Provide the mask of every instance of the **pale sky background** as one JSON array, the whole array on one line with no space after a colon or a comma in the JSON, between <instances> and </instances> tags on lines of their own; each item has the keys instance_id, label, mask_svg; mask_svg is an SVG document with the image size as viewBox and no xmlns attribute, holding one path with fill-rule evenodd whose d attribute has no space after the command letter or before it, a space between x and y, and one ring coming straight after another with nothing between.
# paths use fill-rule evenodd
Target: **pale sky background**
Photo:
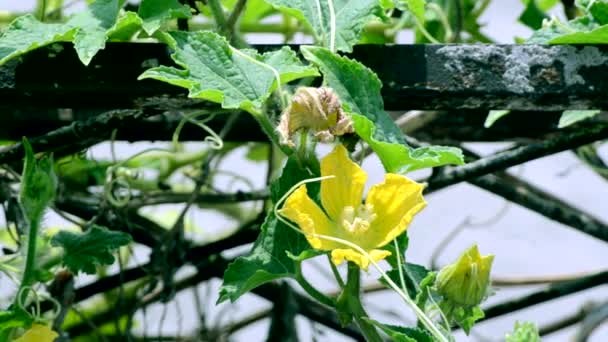
<instances>
[{"instance_id":1,"label":"pale sky background","mask_svg":"<svg viewBox=\"0 0 608 342\"><path fill-rule=\"evenodd\" d=\"M443 265L457 257L462 250L474 243L478 244L482 254L495 254L493 274L502 278L549 275L564 275L605 269L608 252L606 244L545 218L517 205L509 205L506 215L487 227L466 229L445 251L440 261ZM445 236L467 218L477 223L492 217L504 207L505 200L466 184L461 184L427 197L428 207L418 215L409 229L410 241L407 257L412 262L428 265L431 254L441 238ZM531 162L512 170L526 180L607 222L608 214L604 198L608 190L608 183L585 167L576 167L565 176L560 173L580 163L569 151ZM569 296L479 324L470 338L458 333L458 341L501 341L505 333L512 330L515 320L528 320L542 326L566 315L577 312L585 302L602 302L608 298L608 289L605 285L592 290ZM528 37L531 31L515 21L524 7L519 0L493 0L483 19L488 24L484 31L501 43L512 43L515 36ZM202 298L207 298L211 321L218 318L218 312L224 312L220 320L225 323L270 306L267 302L253 295L246 295L228 310L225 305L214 307L220 280L210 281L211 289L201 285L198 290ZM185 291L176 296L181 309L176 311L175 304L168 304L167 319L161 330L168 335L180 330L186 335L198 324L191 291ZM379 311L389 309L398 313L411 322L410 310L393 294L387 291L367 296L365 302L373 318L387 322L407 324ZM202 237L210 239L235 225L216 214L201 211L190 215ZM243 160L243 151L237 151L230 156L222 166L226 170L245 170L252 176L256 189L263 185L264 167ZM269 323L267 319L232 336L235 341L264 341ZM495 304L536 291L542 287L499 288L486 304ZM145 318L140 313L135 320L151 334L156 334L163 307L158 304L150 307ZM370 158L362 165L370 174L368 184L378 183L384 176L378 159ZM30 0L2 0L0 10L31 9L34 2ZM151 146L145 143L121 144L117 145L119 155L125 157ZM575 326L545 337L543 341L555 342L570 340L577 330ZM333 285L310 267L305 267L316 285L329 290ZM311 328L305 319L299 318L300 341L311 341ZM505 146L497 144L471 144L470 148L485 154ZM109 154L108 144L104 144L90 149L89 153L98 158L107 158ZM591 342L608 341L608 327L605 325L592 336ZM342 336L329 333L319 340L349 341ZM140 264L146 261L147 251L143 249L136 254ZM278 38L270 35L259 38L264 42L272 42ZM406 44L412 37L405 33L399 38ZM77 281L81 284L92 281L91 277L82 277ZM198 148L201 143L191 143L188 148ZM560 5L554 12L563 18ZM608 149L602 148L603 157L608 158ZM52 218L49 224L59 222ZM313 262L325 263L325 259ZM372 272L369 279L377 276ZM326 147L320 154L328 152ZM318 325L319 330L328 331ZM248 189L241 184L240 189ZM180 209L174 206L170 210Z\"/></svg>"}]
</instances>

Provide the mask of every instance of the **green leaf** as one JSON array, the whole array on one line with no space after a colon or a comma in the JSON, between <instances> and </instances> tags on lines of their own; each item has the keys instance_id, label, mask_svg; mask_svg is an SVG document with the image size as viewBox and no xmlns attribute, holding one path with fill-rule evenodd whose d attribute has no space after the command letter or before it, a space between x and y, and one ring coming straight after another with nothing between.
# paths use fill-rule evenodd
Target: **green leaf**
<instances>
[{"instance_id":1,"label":"green leaf","mask_svg":"<svg viewBox=\"0 0 608 342\"><path fill-rule=\"evenodd\" d=\"M164 22L174 19L187 19L192 17L190 8L186 5L181 4L178 0L142 0L139 9L138 14L143 20L143 29L150 35L151 35L162 26Z\"/></svg>"},{"instance_id":2,"label":"green leaf","mask_svg":"<svg viewBox=\"0 0 608 342\"><path fill-rule=\"evenodd\" d=\"M390 337L393 341L400 342L432 342L435 340L427 332L419 328L415 328L403 327L385 324L378 322L378 321L366 318L363 319L379 328Z\"/></svg>"},{"instance_id":3,"label":"green leaf","mask_svg":"<svg viewBox=\"0 0 608 342\"><path fill-rule=\"evenodd\" d=\"M0 37L0 65L13 58L40 47L57 42L66 41L72 41L82 63L87 65L98 51L104 48L107 37L107 32L112 30L117 20L120 7L118 0L96 0L85 10L72 17L65 24L47 23L41 23L31 15L22 16L13 21ZM133 20L131 16L128 20Z\"/></svg>"},{"instance_id":4,"label":"green leaf","mask_svg":"<svg viewBox=\"0 0 608 342\"><path fill-rule=\"evenodd\" d=\"M601 25L593 18L588 15L580 17L565 23L560 22L558 18L553 18L548 24L544 25L542 29L536 31L526 42L533 44L604 44L608 43L608 25Z\"/></svg>"},{"instance_id":5,"label":"green leaf","mask_svg":"<svg viewBox=\"0 0 608 342\"><path fill-rule=\"evenodd\" d=\"M312 63L319 67L324 76L324 84L334 89L341 99L345 111L351 113L356 133L374 150L384 165L386 171L396 173L404 173L427 167L433 167L448 164L463 164L464 162L461 150L457 148L441 146L432 146L413 149L406 145L404 135L391 118L384 110L383 100L380 93L381 83L377 76L369 69L358 62L335 54L324 48L306 46L301 48L304 57Z\"/></svg>"},{"instance_id":6,"label":"green leaf","mask_svg":"<svg viewBox=\"0 0 608 342\"><path fill-rule=\"evenodd\" d=\"M406 288L410 297L415 298L420 294L421 288L421 283L428 275L430 271L423 266L417 264L409 263L402 263L403 272ZM391 280L400 286L401 284L398 268L394 267L393 269L387 272L387 274ZM382 277L378 280L384 284L388 286Z\"/></svg>"},{"instance_id":7,"label":"green leaf","mask_svg":"<svg viewBox=\"0 0 608 342\"><path fill-rule=\"evenodd\" d=\"M237 258L234 262L229 265L224 274L224 281L220 289L220 297L218 301L220 303L228 299L233 302L247 292L267 282L284 277L294 277L296 270L296 266L299 261L294 260L290 256L308 255L304 251L310 250L310 246L304 235L300 234L278 220L274 214L270 212L261 228L261 232L252 249L248 255ZM296 159L290 158L287 163L280 178L271 185L272 200L274 204L299 181L316 176L300 168ZM313 199L318 191L318 185L316 190L309 186L309 194Z\"/></svg>"},{"instance_id":8,"label":"green leaf","mask_svg":"<svg viewBox=\"0 0 608 342\"><path fill-rule=\"evenodd\" d=\"M107 36L109 41L128 41L132 39L136 33L137 33L141 30L143 22L141 18L136 14L138 13L127 11L124 15L119 18L114 26L107 32Z\"/></svg>"},{"instance_id":9,"label":"green leaf","mask_svg":"<svg viewBox=\"0 0 608 342\"><path fill-rule=\"evenodd\" d=\"M7 330L11 330L15 328L22 328L29 327L33 323L33 319L28 313L21 309L16 309L14 310L0 311L0 338L5 337L0 341L5 341L7 337L3 335Z\"/></svg>"},{"instance_id":10,"label":"green leaf","mask_svg":"<svg viewBox=\"0 0 608 342\"><path fill-rule=\"evenodd\" d=\"M426 0L400 0L398 3L398 8L402 10L406 9L414 15L420 24L424 25L425 21L425 12Z\"/></svg>"},{"instance_id":11,"label":"green leaf","mask_svg":"<svg viewBox=\"0 0 608 342\"><path fill-rule=\"evenodd\" d=\"M28 219L30 223L40 221L43 213L46 208L54 198L57 184L57 180L53 170L53 163L52 158L45 157L37 161L31 146L25 137L22 142L25 152L25 159L22 176L22 180L19 199L25 215Z\"/></svg>"},{"instance_id":12,"label":"green leaf","mask_svg":"<svg viewBox=\"0 0 608 342\"><path fill-rule=\"evenodd\" d=\"M399 250L397 254L394 242L387 244L383 249L392 253L385 259L393 269L398 268L398 262L397 257L398 253L401 257L401 261L400 259L401 264L405 264L405 253L407 249L409 244L409 239L406 231L397 238L397 243Z\"/></svg>"},{"instance_id":13,"label":"green leaf","mask_svg":"<svg viewBox=\"0 0 608 342\"><path fill-rule=\"evenodd\" d=\"M25 15L14 20L4 31L0 36L0 65L13 58L38 48L55 42L71 40L76 29L65 24L49 24L41 23L31 15Z\"/></svg>"},{"instance_id":14,"label":"green leaf","mask_svg":"<svg viewBox=\"0 0 608 342\"><path fill-rule=\"evenodd\" d=\"M359 41L362 31L366 23L376 18L385 19L384 12L378 0L360 0L356 1L346 0L334 0L333 2L335 17L335 46L337 50L351 52L354 45ZM313 0L265 0L280 11L293 16L310 28L314 34L317 41L322 43L325 47L330 47L331 26L329 5L327 1Z\"/></svg>"},{"instance_id":15,"label":"green leaf","mask_svg":"<svg viewBox=\"0 0 608 342\"><path fill-rule=\"evenodd\" d=\"M299 78L317 75L316 69L303 65L292 50L287 47L260 55L252 51L240 52L230 46L224 38L213 32L172 32L162 36L175 51L171 58L184 69L162 66L146 70L138 79L152 78L188 89L190 98L199 98L221 104L224 109L242 109L251 113L260 113L264 102L276 87L276 79L273 69L279 74L282 83L286 83Z\"/></svg>"},{"instance_id":16,"label":"green leaf","mask_svg":"<svg viewBox=\"0 0 608 342\"><path fill-rule=\"evenodd\" d=\"M256 162L266 162L268 159L271 147L266 143L248 143L248 149L245 158L251 161Z\"/></svg>"},{"instance_id":17,"label":"green leaf","mask_svg":"<svg viewBox=\"0 0 608 342\"><path fill-rule=\"evenodd\" d=\"M111 265L115 259L112 253L122 246L129 244L132 240L130 235L123 232L111 231L106 228L101 226L93 225L85 233L77 233L62 231L53 236L50 244L63 248L64 254L63 259L63 263L74 273L82 271L88 274L96 274L96 266Z\"/></svg>"},{"instance_id":18,"label":"green leaf","mask_svg":"<svg viewBox=\"0 0 608 342\"><path fill-rule=\"evenodd\" d=\"M472 308L467 308L461 307L455 308L447 318L450 319L463 329L467 335L469 334L476 321L486 316L483 311L479 306L476 306Z\"/></svg>"},{"instance_id":19,"label":"green leaf","mask_svg":"<svg viewBox=\"0 0 608 342\"><path fill-rule=\"evenodd\" d=\"M505 342L540 342L541 340L538 329L535 324L528 322L522 322L516 321L513 333L506 334L505 338Z\"/></svg>"},{"instance_id":20,"label":"green leaf","mask_svg":"<svg viewBox=\"0 0 608 342\"><path fill-rule=\"evenodd\" d=\"M608 25L602 26L587 32L578 32L562 35L554 38L549 41L549 44L604 44L608 43Z\"/></svg>"},{"instance_id":21,"label":"green leaf","mask_svg":"<svg viewBox=\"0 0 608 342\"><path fill-rule=\"evenodd\" d=\"M73 43L79 57L83 64L88 65L91 60L98 51L104 48L107 38L106 32L112 29L117 20L120 7L118 0L97 0L90 4L87 10L79 13L69 20L66 25L77 28L73 39Z\"/></svg>"},{"instance_id":22,"label":"green leaf","mask_svg":"<svg viewBox=\"0 0 608 342\"><path fill-rule=\"evenodd\" d=\"M238 21L241 26L249 26L258 24L263 19L273 15L278 14L278 11L264 0L248 0L244 10L241 14ZM238 0L222 0L221 2L226 12L231 12ZM207 5L200 8L200 10L202 15L212 18L213 16Z\"/></svg>"},{"instance_id":23,"label":"green leaf","mask_svg":"<svg viewBox=\"0 0 608 342\"><path fill-rule=\"evenodd\" d=\"M544 19L549 18L537 5L536 0L529 0L524 10L518 19L520 22L529 27L536 30L541 28Z\"/></svg>"},{"instance_id":24,"label":"green leaf","mask_svg":"<svg viewBox=\"0 0 608 342\"><path fill-rule=\"evenodd\" d=\"M559 120L558 128L562 128L566 127L583 120L593 117L602 112L599 110L565 110L562 114Z\"/></svg>"},{"instance_id":25,"label":"green leaf","mask_svg":"<svg viewBox=\"0 0 608 342\"><path fill-rule=\"evenodd\" d=\"M510 110L491 110L488 115L484 123L484 127L487 128L491 127L495 122L504 116L508 115L510 112Z\"/></svg>"},{"instance_id":26,"label":"green leaf","mask_svg":"<svg viewBox=\"0 0 608 342\"><path fill-rule=\"evenodd\" d=\"M608 23L608 1L604 0L595 0L591 5L589 9L590 13L597 22L603 25Z\"/></svg>"}]
</instances>

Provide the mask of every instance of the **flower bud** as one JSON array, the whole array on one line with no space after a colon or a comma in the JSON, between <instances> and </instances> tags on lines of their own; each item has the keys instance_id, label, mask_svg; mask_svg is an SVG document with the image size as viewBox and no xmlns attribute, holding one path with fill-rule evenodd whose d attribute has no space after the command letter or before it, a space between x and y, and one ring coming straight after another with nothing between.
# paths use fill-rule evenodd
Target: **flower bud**
<instances>
[{"instance_id":1,"label":"flower bud","mask_svg":"<svg viewBox=\"0 0 608 342\"><path fill-rule=\"evenodd\" d=\"M437 276L436 286L438 291L445 299L455 306L467 307L473 307L478 305L486 298L489 286L490 273L494 255L481 256L476 245L473 245L462 254L457 261L444 267Z\"/></svg>"},{"instance_id":2,"label":"flower bud","mask_svg":"<svg viewBox=\"0 0 608 342\"><path fill-rule=\"evenodd\" d=\"M277 129L281 137L281 143L291 146L295 146L291 138L294 133L301 129L310 129L314 134L316 138L323 142L330 142L337 136L353 132L352 121L343 111L339 98L331 88L323 87L319 88L309 87L300 87L293 96L291 102L281 115L281 119Z\"/></svg>"}]
</instances>

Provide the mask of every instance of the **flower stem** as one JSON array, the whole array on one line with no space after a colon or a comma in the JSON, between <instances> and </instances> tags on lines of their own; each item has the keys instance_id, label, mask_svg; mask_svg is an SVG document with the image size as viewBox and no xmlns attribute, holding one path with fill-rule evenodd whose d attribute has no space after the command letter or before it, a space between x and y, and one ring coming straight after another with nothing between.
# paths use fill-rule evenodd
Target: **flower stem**
<instances>
[{"instance_id":1,"label":"flower stem","mask_svg":"<svg viewBox=\"0 0 608 342\"><path fill-rule=\"evenodd\" d=\"M301 268L301 262L296 263L296 272L295 279L306 292L308 294L319 302L323 304L331 307L335 307L335 300L324 294L312 286L305 278L302 273Z\"/></svg>"},{"instance_id":2,"label":"flower stem","mask_svg":"<svg viewBox=\"0 0 608 342\"><path fill-rule=\"evenodd\" d=\"M376 342L384 341L374 326L370 323L364 320L368 316L364 309L360 300L360 271L358 266L352 262L348 262L347 282L344 290L348 296L347 298L348 306L357 324L358 325L367 341Z\"/></svg>"},{"instance_id":3,"label":"flower stem","mask_svg":"<svg viewBox=\"0 0 608 342\"><path fill-rule=\"evenodd\" d=\"M37 241L38 230L40 222L40 219L31 220L28 235L26 257L26 261L21 282L13 303L13 307L18 307L22 304L25 304L29 291L27 290L32 284L35 278L35 265Z\"/></svg>"}]
</instances>

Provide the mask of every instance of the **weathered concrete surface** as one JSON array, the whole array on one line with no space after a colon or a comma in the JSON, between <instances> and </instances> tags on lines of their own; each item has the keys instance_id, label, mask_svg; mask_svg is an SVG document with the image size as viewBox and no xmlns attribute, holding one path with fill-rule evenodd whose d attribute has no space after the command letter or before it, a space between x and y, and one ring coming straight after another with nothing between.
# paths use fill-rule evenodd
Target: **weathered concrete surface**
<instances>
[{"instance_id":1,"label":"weathered concrete surface","mask_svg":"<svg viewBox=\"0 0 608 342\"><path fill-rule=\"evenodd\" d=\"M383 92L386 108L390 110L424 109L508 109L542 111L573 109L607 109L608 105L608 46L477 45L399 45L391 46L363 45L355 48L352 56L377 72L384 84ZM92 111L134 107L148 103L150 99L166 96L173 98L186 94L182 89L152 80L137 81L137 76L151 66L172 64L169 50L163 44L109 43L86 68L79 62L70 44L56 45L40 49L0 67L0 109L14 113L18 110L20 114L63 108ZM260 49L272 49L272 46L261 46ZM190 99L188 106L194 105Z\"/></svg>"}]
</instances>

